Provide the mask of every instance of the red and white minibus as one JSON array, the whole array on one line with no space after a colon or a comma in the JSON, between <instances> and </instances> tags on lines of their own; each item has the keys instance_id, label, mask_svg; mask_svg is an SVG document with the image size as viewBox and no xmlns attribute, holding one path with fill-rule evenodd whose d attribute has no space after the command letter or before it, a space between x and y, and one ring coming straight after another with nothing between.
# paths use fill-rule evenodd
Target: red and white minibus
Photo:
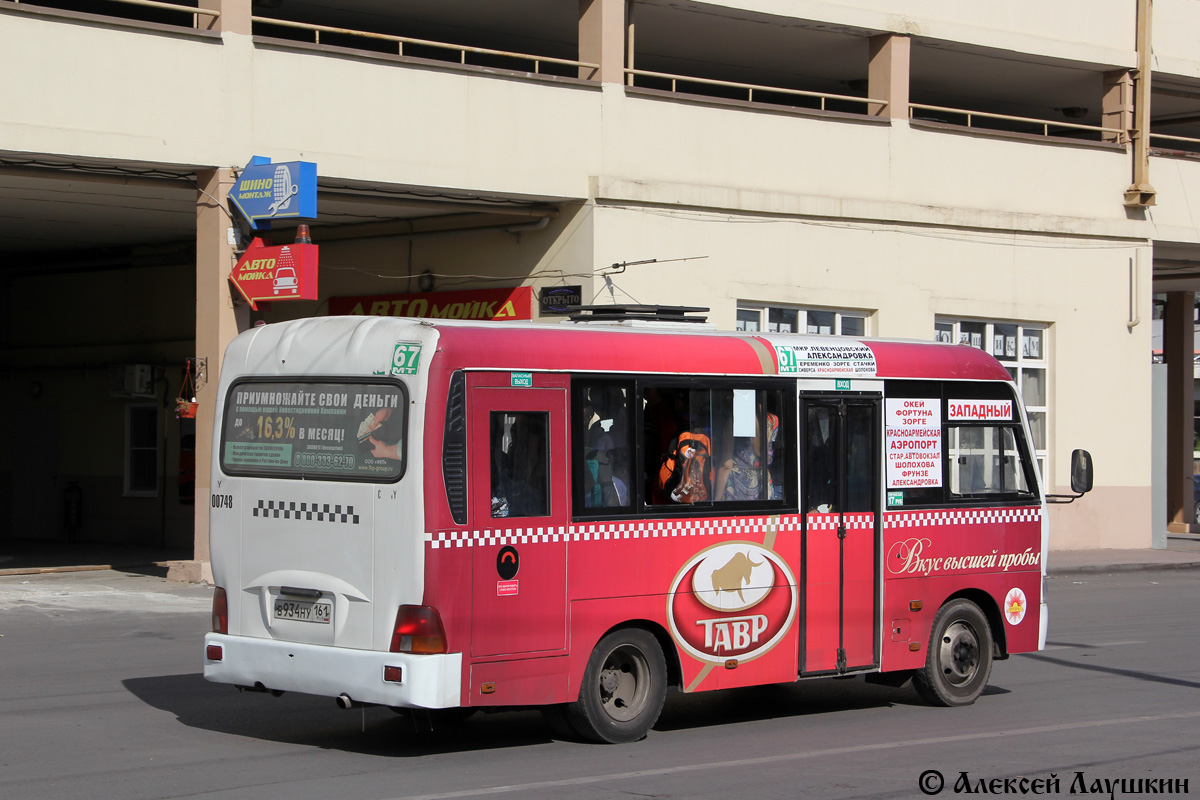
<instances>
[{"instance_id":1,"label":"red and white minibus","mask_svg":"<svg viewBox=\"0 0 1200 800\"><path fill-rule=\"evenodd\" d=\"M971 704L983 691L995 660L1044 647L1047 624L1044 584L1049 528L1024 409L1007 370L990 355L968 346L786 334L719 332L689 323L475 323L375 317L322 317L253 328L231 342L222 369L213 446L210 535L215 597L204 670L206 679L273 693L293 691L337 698L339 703L431 710L540 706L555 728L595 741L622 742L643 738L660 713L668 686L691 692L863 673L870 680L898 685L911 677L923 698L940 705ZM1080 452L1078 492L1090 487L1090 459Z\"/></svg>"}]
</instances>

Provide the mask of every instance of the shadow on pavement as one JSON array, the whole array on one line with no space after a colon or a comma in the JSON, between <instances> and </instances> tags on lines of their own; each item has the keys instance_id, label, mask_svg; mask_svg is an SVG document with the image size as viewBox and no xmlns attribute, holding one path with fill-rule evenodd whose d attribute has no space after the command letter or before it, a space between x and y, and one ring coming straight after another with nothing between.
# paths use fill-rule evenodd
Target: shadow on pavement
<instances>
[{"instance_id":1,"label":"shadow on pavement","mask_svg":"<svg viewBox=\"0 0 1200 800\"><path fill-rule=\"evenodd\" d=\"M509 711L492 714L477 714L458 724L444 724L419 717L399 714L384 706L345 710L337 707L333 699L290 693L275 698L266 693L240 692L231 686L208 683L200 673L124 679L123 686L144 703L174 715L182 724L199 729L268 741L370 755L410 757L444 753L526 746L550 741L550 734L537 711Z\"/></svg>"},{"instance_id":2,"label":"shadow on pavement","mask_svg":"<svg viewBox=\"0 0 1200 800\"><path fill-rule=\"evenodd\" d=\"M390 757L406 757L543 744L555 739L538 711L527 709L477 713L463 721L451 722L416 714L398 714L385 707L342 710L331 699L291 693L276 698L264 693L239 692L231 686L206 683L201 673L125 679L123 686L146 704L172 714L184 725L209 731L295 745ZM655 731L675 731L879 707L924 705L910 685L899 689L865 684L861 679L846 678L688 694L672 690ZM1005 689L988 688L986 694L1007 693Z\"/></svg>"}]
</instances>

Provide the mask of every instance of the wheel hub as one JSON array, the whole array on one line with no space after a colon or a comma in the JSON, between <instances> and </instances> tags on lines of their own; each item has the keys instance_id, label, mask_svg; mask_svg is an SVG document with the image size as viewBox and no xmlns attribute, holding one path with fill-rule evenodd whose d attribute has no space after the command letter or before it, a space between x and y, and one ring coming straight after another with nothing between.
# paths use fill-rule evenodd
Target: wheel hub
<instances>
[{"instance_id":1,"label":"wheel hub","mask_svg":"<svg viewBox=\"0 0 1200 800\"><path fill-rule=\"evenodd\" d=\"M620 721L632 719L643 710L649 695L649 668L641 651L631 646L622 646L611 652L598 676L600 700L605 711L612 719Z\"/></svg>"},{"instance_id":2,"label":"wheel hub","mask_svg":"<svg viewBox=\"0 0 1200 800\"><path fill-rule=\"evenodd\" d=\"M602 690L605 694L612 695L617 689L619 685L619 676L618 671L614 668L608 668L601 673L600 680L600 685Z\"/></svg>"},{"instance_id":3,"label":"wheel hub","mask_svg":"<svg viewBox=\"0 0 1200 800\"><path fill-rule=\"evenodd\" d=\"M977 635L970 626L960 621L951 625L943 636L941 648L941 660L945 677L951 685L960 686L971 681L977 670L980 660L980 651Z\"/></svg>"}]
</instances>

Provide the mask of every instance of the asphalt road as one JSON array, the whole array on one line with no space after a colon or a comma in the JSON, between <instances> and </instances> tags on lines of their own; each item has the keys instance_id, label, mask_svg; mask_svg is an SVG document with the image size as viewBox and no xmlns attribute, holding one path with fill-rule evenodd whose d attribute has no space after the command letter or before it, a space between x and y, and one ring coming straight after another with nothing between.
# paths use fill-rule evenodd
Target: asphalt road
<instances>
[{"instance_id":1,"label":"asphalt road","mask_svg":"<svg viewBox=\"0 0 1200 800\"><path fill-rule=\"evenodd\" d=\"M201 676L202 637L209 624L209 590L152 577L109 572L0 578L0 799L254 798L260 800L447 798L923 798L919 780L931 791L942 775L941 797L989 794L1110 796L1101 780L1188 780L1188 793L1200 795L1200 570L1195 569L1051 577L1051 646L1042 654L1018 656L995 666L987 693L971 708L943 709L922 705L913 690L867 686L859 679L827 680L714 694L672 695L656 729L644 742L621 746L588 745L552 739L535 711L477 715L457 729L434 730L385 709L340 710L331 699L250 694L206 683Z\"/></svg>"}]
</instances>

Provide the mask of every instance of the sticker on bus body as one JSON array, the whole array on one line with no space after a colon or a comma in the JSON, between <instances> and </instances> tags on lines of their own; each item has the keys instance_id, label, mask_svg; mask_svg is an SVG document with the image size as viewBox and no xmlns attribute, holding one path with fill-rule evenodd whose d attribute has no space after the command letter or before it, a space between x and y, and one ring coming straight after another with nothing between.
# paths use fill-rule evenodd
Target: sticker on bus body
<instances>
[{"instance_id":1,"label":"sticker on bus body","mask_svg":"<svg viewBox=\"0 0 1200 800\"><path fill-rule=\"evenodd\" d=\"M1015 626L1021 623L1025 616L1027 608L1027 600L1023 591L1019 588L1014 588L1010 590L1005 599L1004 606L1004 613L1009 623Z\"/></svg>"},{"instance_id":2,"label":"sticker on bus body","mask_svg":"<svg viewBox=\"0 0 1200 800\"><path fill-rule=\"evenodd\" d=\"M813 377L849 376L856 377L876 377L877 369L874 353L868 346L856 342L830 343L774 344L780 374Z\"/></svg>"},{"instance_id":3,"label":"sticker on bus body","mask_svg":"<svg viewBox=\"0 0 1200 800\"><path fill-rule=\"evenodd\" d=\"M700 661L719 664L733 657L744 662L761 656L778 644L796 616L798 604L796 582L787 565L779 555L757 543L736 540L709 547L693 555L675 576L668 594L668 619L673 636L683 650Z\"/></svg>"},{"instance_id":4,"label":"sticker on bus body","mask_svg":"<svg viewBox=\"0 0 1200 800\"><path fill-rule=\"evenodd\" d=\"M395 345L392 358L391 375L414 375L418 373L420 359L421 347L420 343L400 342Z\"/></svg>"}]
</instances>

